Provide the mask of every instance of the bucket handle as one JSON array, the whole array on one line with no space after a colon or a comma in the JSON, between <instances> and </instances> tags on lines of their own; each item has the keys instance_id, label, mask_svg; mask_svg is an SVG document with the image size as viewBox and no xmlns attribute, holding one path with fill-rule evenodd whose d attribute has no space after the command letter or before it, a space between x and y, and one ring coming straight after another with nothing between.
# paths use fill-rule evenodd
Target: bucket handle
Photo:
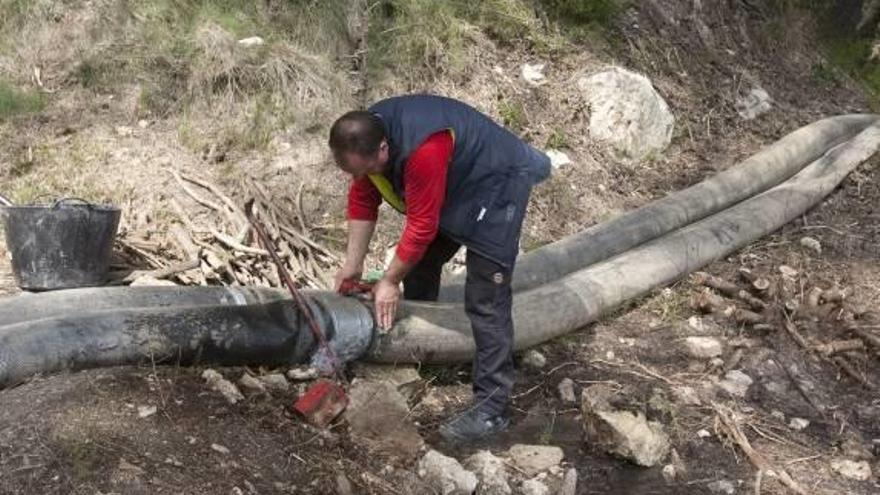
<instances>
[{"instance_id":1,"label":"bucket handle","mask_svg":"<svg viewBox=\"0 0 880 495\"><path fill-rule=\"evenodd\" d=\"M56 209L63 204L76 201L83 203L88 209L93 209L95 205L88 201L81 198L75 197L65 197L54 201L51 207L52 209Z\"/></svg>"}]
</instances>

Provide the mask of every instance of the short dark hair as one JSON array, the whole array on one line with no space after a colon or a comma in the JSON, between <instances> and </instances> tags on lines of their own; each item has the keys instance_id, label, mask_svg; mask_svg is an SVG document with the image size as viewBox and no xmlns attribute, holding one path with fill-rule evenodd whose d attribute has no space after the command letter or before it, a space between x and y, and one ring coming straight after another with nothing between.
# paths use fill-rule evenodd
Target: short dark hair
<instances>
[{"instance_id":1,"label":"short dark hair","mask_svg":"<svg viewBox=\"0 0 880 495\"><path fill-rule=\"evenodd\" d=\"M334 154L354 152L362 156L371 156L377 152L382 141L385 137L385 130L379 117L371 112L358 110L347 112L336 120L330 129L329 146Z\"/></svg>"}]
</instances>

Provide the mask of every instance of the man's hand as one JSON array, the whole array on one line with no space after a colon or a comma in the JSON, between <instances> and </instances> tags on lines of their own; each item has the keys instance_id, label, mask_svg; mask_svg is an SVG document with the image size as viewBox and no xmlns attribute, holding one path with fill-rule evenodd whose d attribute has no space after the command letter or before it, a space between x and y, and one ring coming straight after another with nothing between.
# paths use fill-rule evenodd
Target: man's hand
<instances>
[{"instance_id":1,"label":"man's hand","mask_svg":"<svg viewBox=\"0 0 880 495\"><path fill-rule=\"evenodd\" d=\"M376 319L381 329L388 330L392 328L397 311L401 295L399 285L394 283L386 278L382 278L373 288L373 296L376 315Z\"/></svg>"},{"instance_id":2,"label":"man's hand","mask_svg":"<svg viewBox=\"0 0 880 495\"><path fill-rule=\"evenodd\" d=\"M356 281L360 280L363 271L363 267L351 267L344 265L336 274L334 278L334 291L338 292L344 280L352 279Z\"/></svg>"}]
</instances>

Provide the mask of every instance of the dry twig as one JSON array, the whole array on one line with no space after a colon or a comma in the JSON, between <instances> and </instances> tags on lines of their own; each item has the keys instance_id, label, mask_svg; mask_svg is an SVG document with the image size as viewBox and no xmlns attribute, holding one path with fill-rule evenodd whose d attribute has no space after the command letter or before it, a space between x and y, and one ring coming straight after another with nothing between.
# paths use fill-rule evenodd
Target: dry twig
<instances>
[{"instance_id":1,"label":"dry twig","mask_svg":"<svg viewBox=\"0 0 880 495\"><path fill-rule=\"evenodd\" d=\"M781 483L799 495L805 495L808 493L796 483L784 469L774 466L759 452L753 448L745 434L741 430L736 420L733 412L726 408L717 404L713 404L717 419L716 428L720 425L720 430L724 431L727 435L743 452L752 464L758 471L767 474L774 473Z\"/></svg>"}]
</instances>

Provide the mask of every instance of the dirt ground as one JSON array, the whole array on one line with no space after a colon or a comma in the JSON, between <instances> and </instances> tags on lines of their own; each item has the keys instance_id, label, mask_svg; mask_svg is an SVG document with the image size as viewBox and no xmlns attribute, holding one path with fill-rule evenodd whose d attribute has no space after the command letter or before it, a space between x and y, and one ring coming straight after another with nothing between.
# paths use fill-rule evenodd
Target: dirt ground
<instances>
[{"instance_id":1,"label":"dirt ground","mask_svg":"<svg viewBox=\"0 0 880 495\"><path fill-rule=\"evenodd\" d=\"M736 411L753 446L811 493L880 494L880 395L841 372L839 367L798 346L785 330L780 307L791 298L803 303L811 288L844 287L850 294L834 313L795 321L802 334L820 343L848 337L851 324L878 327L880 319L872 314L880 301L880 173L876 157L855 171L829 199L780 231L706 267L706 271L733 282L737 269L746 267L783 288L774 303L772 329L757 331L691 309L689 299L701 289L687 279L633 303L591 326L538 348L549 360L542 370L520 366L511 430L490 443L461 450L440 444L435 431L442 420L465 406L470 387L467 366L420 370L431 391L414 404L412 416L429 445L459 458L480 447L498 452L515 443L555 444L565 450L565 465L578 468L578 494L704 494L712 481L732 480L740 493L753 493L756 469L718 427L716 405ZM857 84L843 76L815 77L823 58L809 35L809 20L798 16L778 20L727 5L694 13L692 1L654 0L628 10L612 29L609 43L561 54L548 65L548 85L526 90L513 76L522 62L542 57L526 51L490 52L470 79L436 86L452 96L468 96L493 115L499 95L519 97L530 120L523 132L535 142L544 145L557 125L570 129L568 151L574 162L536 190L525 232L524 247L534 247L698 181L733 164L790 131L823 116L869 110L869 102ZM0 494L178 494L335 493L343 476L358 493L430 493L414 473L414 459L396 460L351 440L344 422L323 433L294 418L289 408L303 386L230 405L203 383L199 370L144 364L39 378L0 393ZM175 163L185 170L201 170L226 186L224 165L210 165L178 144L173 122L137 127L119 106L96 104L94 124L66 115L22 131L15 146L46 140L37 153L51 164L50 148L79 148L82 180L97 188L125 188L128 210L142 210L175 195L173 181L160 171ZM610 61L648 74L678 119L675 139L665 155L647 163L620 163L586 135L587 114L572 88L574 79ZM556 385L565 377L575 380L577 390L600 383L612 386L624 400L665 424L683 469L674 481L665 480L659 467L645 469L624 462L583 441L580 408L561 402ZM327 245L340 250L341 176L329 180L320 136L275 143L266 157L238 157L237 163L279 195L298 182L305 183L307 214ZM723 371L687 356L681 341L691 335L714 336L743 348L738 368L755 380L744 398L732 397L716 388ZM734 98L758 84L773 97L774 110L750 122L740 118L734 109ZM864 459L874 467L874 479L858 483L831 472L830 461L837 458ZM858 375L880 384L880 367L876 355L861 353L853 358ZM160 232L163 224L145 213L128 215L124 227L130 232ZM370 262L378 266L401 225L398 219L382 230ZM5 252L0 252L0 297L16 293ZM130 174L108 174L104 167L117 162L135 163ZM787 493L779 483L764 476L762 493ZM821 254L800 245L805 235L820 241ZM792 417L811 421L799 432L787 426ZM222 369L227 378L238 379L243 369ZM140 418L139 409L155 405L157 413ZM733 344L721 358L731 359Z\"/></svg>"}]
</instances>

